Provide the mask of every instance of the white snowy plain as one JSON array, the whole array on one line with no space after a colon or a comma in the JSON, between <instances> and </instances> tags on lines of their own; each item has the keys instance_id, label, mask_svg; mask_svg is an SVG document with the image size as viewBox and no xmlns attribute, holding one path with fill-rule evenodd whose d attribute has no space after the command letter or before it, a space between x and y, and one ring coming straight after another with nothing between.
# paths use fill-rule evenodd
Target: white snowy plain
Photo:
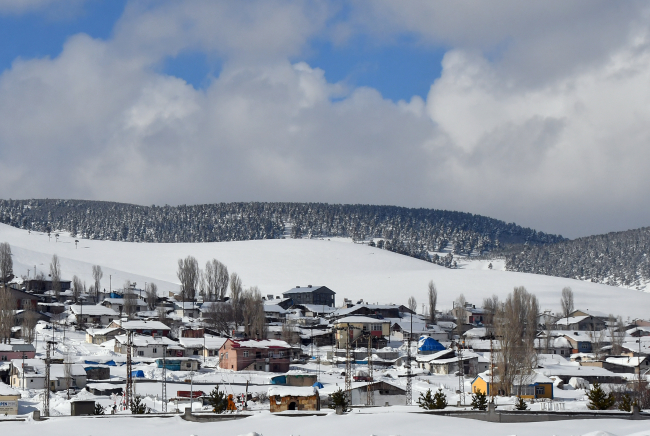
<instances>
[{"instance_id":1,"label":"white snowy plain","mask_svg":"<svg viewBox=\"0 0 650 436\"><path fill-rule=\"evenodd\" d=\"M106 436L178 435L185 436L221 435L226 436L244 435L249 436L329 436L340 435L387 436L392 435L417 436L474 434L484 436L526 435L533 436L611 436L649 436L650 429L646 421L631 421L611 419L603 420L582 420L513 424L491 423L459 418L435 416L408 412L406 406L375 409L373 413L357 408L347 415L339 416L332 414L325 416L295 417L278 416L265 413L239 420L208 423L186 422L178 416L171 418L132 418L119 416L96 419L89 417L74 417L56 418L46 421L6 422L0 423L4 434L13 434L23 436L61 435Z\"/></svg>"},{"instance_id":2,"label":"white snowy plain","mask_svg":"<svg viewBox=\"0 0 650 436\"><path fill-rule=\"evenodd\" d=\"M453 300L463 293L468 301L479 306L484 298L495 294L503 298L517 286L524 286L538 297L542 308L558 311L562 287L569 286L574 290L576 308L620 315L625 318L645 317L650 303L650 293L569 279L504 271L502 262L495 262L492 270L486 268L489 262L460 260L458 269L449 269L420 260L340 239L285 239L229 242L164 244L119 242L81 239L75 244L75 239L64 233L56 240L53 233L50 241L47 234L23 230L0 224L0 242L8 242L12 247L15 275L34 275L34 267L47 275L52 254L58 254L64 279L77 275L88 284L92 284L91 267L96 264L102 266L104 273L102 288L109 289L109 278L114 289L121 288L125 280L135 281L140 289L147 282L156 282L161 293L178 292L179 288L176 275L178 259L192 254L202 266L213 257L226 264L230 272L238 272L245 286L258 286L263 294L277 295L297 285L325 285L335 291L337 304L345 298L369 302L405 304L409 296L413 295L419 303L426 300L427 283L432 279L439 290L438 307L444 310L450 308Z\"/></svg>"}]
</instances>

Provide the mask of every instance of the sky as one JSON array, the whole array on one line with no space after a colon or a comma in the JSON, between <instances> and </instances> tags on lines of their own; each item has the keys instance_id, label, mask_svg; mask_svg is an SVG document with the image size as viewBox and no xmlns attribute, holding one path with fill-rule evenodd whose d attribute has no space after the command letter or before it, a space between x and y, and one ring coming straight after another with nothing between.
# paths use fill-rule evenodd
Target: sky
<instances>
[{"instance_id":1,"label":"sky","mask_svg":"<svg viewBox=\"0 0 650 436\"><path fill-rule=\"evenodd\" d=\"M640 1L621 2L593 0L522 2L516 0L433 2L425 0L201 1L0 0L0 198L72 198L169 205L241 201L283 201L382 204L454 210L481 214L571 238L650 225L650 171L650 5Z\"/></svg>"}]
</instances>

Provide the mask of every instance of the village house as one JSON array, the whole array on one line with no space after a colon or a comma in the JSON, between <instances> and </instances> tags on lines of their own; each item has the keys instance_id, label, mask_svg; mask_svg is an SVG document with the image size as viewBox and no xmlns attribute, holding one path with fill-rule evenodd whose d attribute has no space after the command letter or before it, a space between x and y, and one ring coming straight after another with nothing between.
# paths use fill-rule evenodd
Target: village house
<instances>
[{"instance_id":1,"label":"village house","mask_svg":"<svg viewBox=\"0 0 650 436\"><path fill-rule=\"evenodd\" d=\"M88 324L100 326L108 325L110 323L114 320L119 319L119 313L108 307L101 305L72 305L70 308L71 313L75 316L77 325L83 325Z\"/></svg>"},{"instance_id":2,"label":"village house","mask_svg":"<svg viewBox=\"0 0 650 436\"><path fill-rule=\"evenodd\" d=\"M176 357L184 357L184 348L176 342L166 337L162 336L155 337L151 336L133 335L131 352L133 356L151 358L163 357L165 347L167 351L165 356ZM126 354L128 349L128 339L127 335L119 335L115 337L114 351L122 354Z\"/></svg>"},{"instance_id":3,"label":"village house","mask_svg":"<svg viewBox=\"0 0 650 436\"><path fill-rule=\"evenodd\" d=\"M269 372L287 372L289 369L291 348L289 344L280 340L244 340L228 339L222 346L219 351L219 366L223 369L231 369L236 371L247 370L253 370Z\"/></svg>"},{"instance_id":4,"label":"village house","mask_svg":"<svg viewBox=\"0 0 650 436\"><path fill-rule=\"evenodd\" d=\"M18 415L18 401L21 397L20 393L14 389L4 383L0 382L0 415Z\"/></svg>"},{"instance_id":5,"label":"village house","mask_svg":"<svg viewBox=\"0 0 650 436\"><path fill-rule=\"evenodd\" d=\"M541 374L535 372L524 379L524 385L513 385L511 388L511 393L525 399L538 399L543 398L554 399L553 388L553 380ZM472 393L482 392L490 396L497 395L498 383L498 376L495 374L492 381L489 372L485 372L477 375L471 383ZM490 385L494 383L494 388Z\"/></svg>"},{"instance_id":6,"label":"village house","mask_svg":"<svg viewBox=\"0 0 650 436\"><path fill-rule=\"evenodd\" d=\"M270 412L275 413L287 411L316 411L320 410L320 399L317 388L313 387L275 386L268 389L268 394L270 406Z\"/></svg>"},{"instance_id":7,"label":"village house","mask_svg":"<svg viewBox=\"0 0 650 436\"><path fill-rule=\"evenodd\" d=\"M291 298L293 304L306 304L321 305L335 307L335 292L325 286L315 286L309 285L306 287L302 287L298 286L288 291L283 293L283 297L287 298Z\"/></svg>"},{"instance_id":8,"label":"village house","mask_svg":"<svg viewBox=\"0 0 650 436\"><path fill-rule=\"evenodd\" d=\"M459 358L456 351L452 349L446 349L433 354L425 355L417 355L415 359L417 366L428 371L433 374L438 374L442 375L455 374L459 372L462 362L462 370L464 375L474 375L489 369L489 362L477 354L464 349Z\"/></svg>"},{"instance_id":9,"label":"village house","mask_svg":"<svg viewBox=\"0 0 650 436\"><path fill-rule=\"evenodd\" d=\"M170 357L165 359L161 358L154 359L157 367L158 368L165 368L171 371L198 371L201 366L200 360L194 357Z\"/></svg>"},{"instance_id":10,"label":"village house","mask_svg":"<svg viewBox=\"0 0 650 436\"><path fill-rule=\"evenodd\" d=\"M35 348L32 344L26 343L13 343L9 344L0 344L0 362L6 362L10 361L14 359L22 359L23 357L27 359L33 359L35 356Z\"/></svg>"},{"instance_id":11,"label":"village house","mask_svg":"<svg viewBox=\"0 0 650 436\"><path fill-rule=\"evenodd\" d=\"M45 377L46 365L44 361L40 359L25 359L23 364L23 359L15 359L11 361L10 378L12 387L16 387L22 389L44 389L45 385ZM65 390L69 387L72 389L81 389L85 387L87 379L86 372L81 364L69 363L70 373L70 377L66 376L65 364L52 364L50 367L50 390L55 391L60 391Z\"/></svg>"},{"instance_id":12,"label":"village house","mask_svg":"<svg viewBox=\"0 0 650 436\"><path fill-rule=\"evenodd\" d=\"M132 332L141 335L159 337L161 336L170 337L171 333L171 329L165 324L159 321L153 321L139 320L127 321L115 320L108 325L109 328L121 328L128 332Z\"/></svg>"},{"instance_id":13,"label":"village house","mask_svg":"<svg viewBox=\"0 0 650 436\"><path fill-rule=\"evenodd\" d=\"M196 338L180 337L179 340L180 345L185 349L185 356L195 356L212 357L218 355L218 351L225 342L226 342L227 338L205 334L202 338Z\"/></svg>"},{"instance_id":14,"label":"village house","mask_svg":"<svg viewBox=\"0 0 650 436\"><path fill-rule=\"evenodd\" d=\"M379 406L383 406L387 403L389 406L398 405L404 405L406 400L406 392L403 388L384 381L376 381L360 384L355 383L350 392L351 398L351 405L365 405L367 400L368 389L374 391L374 396L375 404Z\"/></svg>"},{"instance_id":15,"label":"village house","mask_svg":"<svg viewBox=\"0 0 650 436\"><path fill-rule=\"evenodd\" d=\"M98 345L110 340L114 339L116 336L125 334L125 330L119 327L111 327L102 329L88 328L86 331L86 343L98 344Z\"/></svg>"},{"instance_id":16,"label":"village house","mask_svg":"<svg viewBox=\"0 0 650 436\"><path fill-rule=\"evenodd\" d=\"M187 302L178 301L174 301L174 310L176 315L182 317L198 318L200 315L200 309L198 305L194 302L186 301Z\"/></svg>"},{"instance_id":17,"label":"village house","mask_svg":"<svg viewBox=\"0 0 650 436\"><path fill-rule=\"evenodd\" d=\"M351 346L355 348L368 346L367 333L372 337L372 348L384 348L387 344L386 338L390 333L390 322L384 319L380 319L362 316L350 316L339 319L335 322L336 336L335 334L336 342L338 348L346 348L349 340Z\"/></svg>"},{"instance_id":18,"label":"village house","mask_svg":"<svg viewBox=\"0 0 650 436\"><path fill-rule=\"evenodd\" d=\"M112 309L118 313L118 314L122 315L124 311L125 299L123 298L110 297L105 299L101 302L101 305ZM137 298L133 298L131 302L132 308L132 313L140 312L147 309L147 304L144 300Z\"/></svg>"}]
</instances>

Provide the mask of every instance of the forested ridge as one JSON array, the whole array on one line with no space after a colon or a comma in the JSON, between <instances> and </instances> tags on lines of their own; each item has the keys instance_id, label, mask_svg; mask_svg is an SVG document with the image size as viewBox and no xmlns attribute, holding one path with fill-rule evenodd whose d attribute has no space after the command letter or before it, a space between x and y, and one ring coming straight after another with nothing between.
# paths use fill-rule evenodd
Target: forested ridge
<instances>
[{"instance_id":1,"label":"forested ridge","mask_svg":"<svg viewBox=\"0 0 650 436\"><path fill-rule=\"evenodd\" d=\"M650 281L650 227L638 229L579 238L550 245L525 247L520 250L510 249L511 253L506 256L506 270L571 278L618 286L642 288Z\"/></svg>"},{"instance_id":2,"label":"forested ridge","mask_svg":"<svg viewBox=\"0 0 650 436\"><path fill-rule=\"evenodd\" d=\"M357 241L381 238L381 248L445 265L451 267L451 258L428 254L448 248L456 255L483 254L514 244L527 244L532 245L554 243L565 240L561 236L547 234L495 219L468 213L429 209L421 209L390 206L327 204L321 203L224 203L197 205L165 206L146 206L109 202L78 200L33 199L29 200L0 200L0 222L20 228L40 232L65 231L82 238L118 241L164 243L175 242L207 242L255 240L259 239L349 237Z\"/></svg>"}]
</instances>

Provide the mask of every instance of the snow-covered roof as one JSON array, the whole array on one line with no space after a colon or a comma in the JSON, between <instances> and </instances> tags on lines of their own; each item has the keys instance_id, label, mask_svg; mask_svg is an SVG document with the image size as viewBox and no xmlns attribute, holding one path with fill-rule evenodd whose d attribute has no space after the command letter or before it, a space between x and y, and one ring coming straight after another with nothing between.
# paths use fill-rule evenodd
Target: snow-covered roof
<instances>
[{"instance_id":1,"label":"snow-covered roof","mask_svg":"<svg viewBox=\"0 0 650 436\"><path fill-rule=\"evenodd\" d=\"M372 304L366 303L357 304L347 308L342 308L336 309L334 315L337 316L343 316L354 312L360 309L365 308L372 310L382 310L399 309L400 306L394 305L395 304L389 305Z\"/></svg>"},{"instance_id":2,"label":"snow-covered roof","mask_svg":"<svg viewBox=\"0 0 650 436\"><path fill-rule=\"evenodd\" d=\"M261 340L256 340L246 339L242 340L232 339L227 339L232 342L233 348L238 348L242 347L249 348L291 348L290 344L284 341L280 340L271 339Z\"/></svg>"},{"instance_id":3,"label":"snow-covered roof","mask_svg":"<svg viewBox=\"0 0 650 436\"><path fill-rule=\"evenodd\" d=\"M609 363L629 367L638 367L640 363L645 361L646 357L607 357L605 362Z\"/></svg>"},{"instance_id":4,"label":"snow-covered roof","mask_svg":"<svg viewBox=\"0 0 650 436\"><path fill-rule=\"evenodd\" d=\"M288 291L282 293L283 295L288 294L304 293L313 292L322 288L325 288L325 286L309 286L305 287L299 287L291 289Z\"/></svg>"},{"instance_id":5,"label":"snow-covered roof","mask_svg":"<svg viewBox=\"0 0 650 436\"><path fill-rule=\"evenodd\" d=\"M40 359L25 359L23 368L23 359L12 359L11 362L13 366L21 375L24 367L25 373L30 375L30 377L45 376L46 366L45 362ZM65 378L65 364L52 364L50 367L50 372L51 378ZM70 373L74 376L85 376L86 372L81 364L72 363L70 366Z\"/></svg>"},{"instance_id":6,"label":"snow-covered roof","mask_svg":"<svg viewBox=\"0 0 650 436\"><path fill-rule=\"evenodd\" d=\"M487 334L487 329L484 327L476 327L478 328L473 328L469 330L467 330L464 334L465 337L470 338L478 338L485 337Z\"/></svg>"},{"instance_id":7,"label":"snow-covered roof","mask_svg":"<svg viewBox=\"0 0 650 436\"><path fill-rule=\"evenodd\" d=\"M281 307L282 306L271 304L265 304L263 307L264 312L269 313L275 313L284 314L289 312Z\"/></svg>"},{"instance_id":8,"label":"snow-covered roof","mask_svg":"<svg viewBox=\"0 0 650 436\"><path fill-rule=\"evenodd\" d=\"M145 336L141 335L133 335L133 344L135 347L139 347L160 346L165 345L171 349L182 348L178 343L168 338L163 336L159 337ZM123 344L127 344L127 335L119 335L114 338L120 343Z\"/></svg>"},{"instance_id":9,"label":"snow-covered roof","mask_svg":"<svg viewBox=\"0 0 650 436\"><path fill-rule=\"evenodd\" d=\"M159 321L149 321L141 320L123 321L115 320L113 322L119 325L126 330L171 330L168 326L163 323Z\"/></svg>"},{"instance_id":10,"label":"snow-covered roof","mask_svg":"<svg viewBox=\"0 0 650 436\"><path fill-rule=\"evenodd\" d=\"M219 349L227 340L227 338L209 335L205 335L205 339L203 338L185 338L183 337L179 338L179 342L183 347L188 348L203 348L205 344L205 349Z\"/></svg>"},{"instance_id":11,"label":"snow-covered roof","mask_svg":"<svg viewBox=\"0 0 650 436\"><path fill-rule=\"evenodd\" d=\"M318 391L315 387L311 386L307 387L285 386L273 386L268 389L268 393L269 397L274 396L286 397L287 396L304 397L308 397L318 395Z\"/></svg>"},{"instance_id":12,"label":"snow-covered roof","mask_svg":"<svg viewBox=\"0 0 650 436\"><path fill-rule=\"evenodd\" d=\"M70 306L70 311L75 315L79 314L83 314L91 316L118 316L118 312L108 307L101 305L84 305L82 306L78 305L74 305Z\"/></svg>"},{"instance_id":13,"label":"snow-covered roof","mask_svg":"<svg viewBox=\"0 0 650 436\"><path fill-rule=\"evenodd\" d=\"M102 301L102 303L107 302L111 304L122 305L124 305L124 298L107 298ZM134 300L133 298L133 305L136 306L146 306L147 304L145 301L139 298L135 298Z\"/></svg>"},{"instance_id":14,"label":"snow-covered roof","mask_svg":"<svg viewBox=\"0 0 650 436\"><path fill-rule=\"evenodd\" d=\"M20 393L19 392L8 385L0 381L0 396L16 396L20 397Z\"/></svg>"},{"instance_id":15,"label":"snow-covered roof","mask_svg":"<svg viewBox=\"0 0 650 436\"><path fill-rule=\"evenodd\" d=\"M331 313L336 311L337 309L336 308L325 305L308 304L299 304L295 305L304 307L307 311L319 313ZM277 303L281 300L275 300L277 305Z\"/></svg>"},{"instance_id":16,"label":"snow-covered roof","mask_svg":"<svg viewBox=\"0 0 650 436\"><path fill-rule=\"evenodd\" d=\"M346 323L389 323L390 321L383 319L379 319L370 317L362 316L349 316L347 317L341 318L335 321L335 324Z\"/></svg>"},{"instance_id":17,"label":"snow-covered roof","mask_svg":"<svg viewBox=\"0 0 650 436\"><path fill-rule=\"evenodd\" d=\"M121 328L117 327L108 327L110 328L106 328L100 329L90 328L86 329L87 334L91 336L95 336L97 335L101 336L109 334L109 333L121 330Z\"/></svg>"}]
</instances>

